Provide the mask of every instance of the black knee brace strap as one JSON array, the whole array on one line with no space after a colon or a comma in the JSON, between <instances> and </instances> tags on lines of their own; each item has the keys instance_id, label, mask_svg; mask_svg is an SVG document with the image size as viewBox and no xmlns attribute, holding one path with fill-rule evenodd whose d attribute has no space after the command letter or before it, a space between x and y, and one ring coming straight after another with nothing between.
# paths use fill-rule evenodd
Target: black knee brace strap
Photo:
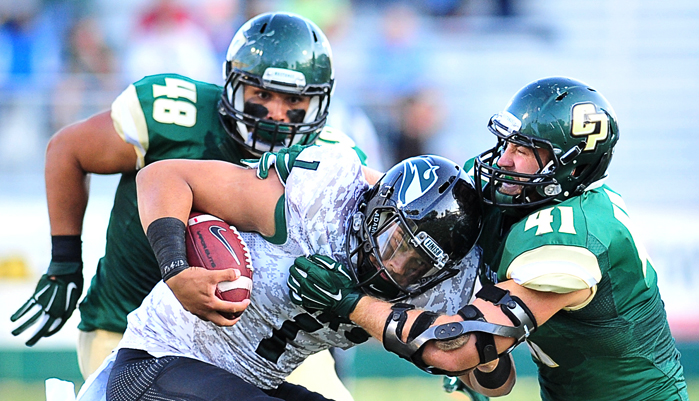
<instances>
[{"instance_id":1,"label":"black knee brace strap","mask_svg":"<svg viewBox=\"0 0 699 401\"><path fill-rule=\"evenodd\" d=\"M388 317L384 327L383 336L383 340L384 344L391 343L396 339L400 339L402 336L402 331L407 320L407 312L410 310L415 309L415 306L411 304L401 303L397 303L391 306L392 312Z\"/></svg>"},{"instance_id":2,"label":"black knee brace strap","mask_svg":"<svg viewBox=\"0 0 699 401\"><path fill-rule=\"evenodd\" d=\"M476 348L479 354L480 363L483 363L497 359L498 355L493 334L477 331L473 333L476 339ZM465 321L470 321L474 320L479 321L486 322L483 313L475 306L470 304L465 306L457 312Z\"/></svg>"},{"instance_id":3,"label":"black knee brace strap","mask_svg":"<svg viewBox=\"0 0 699 401\"><path fill-rule=\"evenodd\" d=\"M480 291L475 296L490 302L500 307L502 311L512 322L516 326L524 324L528 325L531 332L537 328L537 324L534 316L525 304L518 297L510 295L510 292L495 286L490 285L482 287ZM521 312L525 314L523 316Z\"/></svg>"},{"instance_id":4,"label":"black knee brace strap","mask_svg":"<svg viewBox=\"0 0 699 401\"><path fill-rule=\"evenodd\" d=\"M421 313L414 322L408 335L407 343L401 340L404 326L407 319L407 312L415 308L413 304L397 303L392 306L392 312L388 317L384 327L383 338L383 344L386 349L395 353L402 358L412 362L422 369L424 369L424 362L422 362L422 346L425 343L419 343L415 341L417 337L424 333L436 319L439 315L435 313L427 311Z\"/></svg>"}]
</instances>

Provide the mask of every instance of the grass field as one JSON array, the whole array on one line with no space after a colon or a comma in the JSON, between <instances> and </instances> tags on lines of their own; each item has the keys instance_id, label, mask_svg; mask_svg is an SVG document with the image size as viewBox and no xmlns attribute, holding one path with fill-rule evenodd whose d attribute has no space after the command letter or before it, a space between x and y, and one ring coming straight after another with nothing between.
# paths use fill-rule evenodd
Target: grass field
<instances>
[{"instance_id":1,"label":"grass field","mask_svg":"<svg viewBox=\"0 0 699 401\"><path fill-rule=\"evenodd\" d=\"M410 401L466 401L470 398L462 393L455 393L449 394L441 390L442 379L438 377L408 377L406 378L393 378L361 379L356 382L352 392L356 401L387 401L391 400ZM538 384L535 376L525 376L519 378L511 394L495 399L505 401L540 401ZM688 381L690 400L699 400L699 377Z\"/></svg>"},{"instance_id":2,"label":"grass field","mask_svg":"<svg viewBox=\"0 0 699 401\"><path fill-rule=\"evenodd\" d=\"M390 378L362 379L357 381L352 391L356 401L386 401L390 400L413 401L466 401L470 398L462 393L456 393L448 394L442 390L442 377L406 377L404 378ZM510 395L498 398L498 400L509 401L540 401L538 394L538 385L534 377L529 376L520 379Z\"/></svg>"},{"instance_id":3,"label":"grass field","mask_svg":"<svg viewBox=\"0 0 699 401\"><path fill-rule=\"evenodd\" d=\"M387 401L391 400L410 401L465 401L469 398L462 394L447 394L441 390L441 377L419 377L392 378L365 378L355 380L352 385L352 391L356 401ZM40 382L25 383L0 379L0 401L45 401L44 390L44 384ZM505 401L540 401L536 379L532 376L525 376L519 378L517 383L511 394L497 399ZM699 400L699 377L688 381L690 399Z\"/></svg>"}]
</instances>

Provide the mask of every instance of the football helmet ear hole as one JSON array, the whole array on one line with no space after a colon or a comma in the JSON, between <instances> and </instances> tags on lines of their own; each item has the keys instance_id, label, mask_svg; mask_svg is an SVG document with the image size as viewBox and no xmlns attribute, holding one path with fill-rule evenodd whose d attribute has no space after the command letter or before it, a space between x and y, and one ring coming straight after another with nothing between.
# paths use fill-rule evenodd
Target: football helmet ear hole
<instances>
[{"instance_id":1,"label":"football helmet ear hole","mask_svg":"<svg viewBox=\"0 0 699 401\"><path fill-rule=\"evenodd\" d=\"M591 166L588 164L586 165L582 165L578 166L573 170L572 175L574 178L578 178L584 174L584 172Z\"/></svg>"}]
</instances>

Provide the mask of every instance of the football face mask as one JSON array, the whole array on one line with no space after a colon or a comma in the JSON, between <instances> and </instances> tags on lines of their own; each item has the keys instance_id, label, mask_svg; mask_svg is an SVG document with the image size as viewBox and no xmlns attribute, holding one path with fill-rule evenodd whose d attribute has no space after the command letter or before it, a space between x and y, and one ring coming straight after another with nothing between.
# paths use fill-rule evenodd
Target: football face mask
<instances>
[{"instance_id":1,"label":"football face mask","mask_svg":"<svg viewBox=\"0 0 699 401\"><path fill-rule=\"evenodd\" d=\"M421 277L428 277L434 274L446 264L448 257L430 236L423 231L414 235L410 229L404 228L405 223L401 221L398 214L388 212L383 214L392 214L391 218L377 230L376 234L372 235L370 241L374 250L369 256L371 263L377 269L377 273L382 279L390 281L404 292L414 292L413 284L417 283Z\"/></svg>"}]
</instances>

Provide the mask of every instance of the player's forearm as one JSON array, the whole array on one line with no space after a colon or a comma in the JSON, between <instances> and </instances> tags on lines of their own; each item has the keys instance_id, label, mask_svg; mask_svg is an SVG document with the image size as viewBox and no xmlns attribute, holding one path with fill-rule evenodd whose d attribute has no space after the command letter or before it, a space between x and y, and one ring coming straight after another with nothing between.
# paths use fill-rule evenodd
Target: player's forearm
<instances>
[{"instance_id":1,"label":"player's forearm","mask_svg":"<svg viewBox=\"0 0 699 401\"><path fill-rule=\"evenodd\" d=\"M175 161L168 160L151 164L140 171L136 178L137 185L138 207L142 225L145 231L153 221L165 217L173 217L185 223L191 211L193 195L190 187L184 177L183 173Z\"/></svg>"},{"instance_id":2,"label":"player's forearm","mask_svg":"<svg viewBox=\"0 0 699 401\"><path fill-rule=\"evenodd\" d=\"M427 366L432 366L449 372L459 372L474 368L480 363L480 357L476 345L476 339L474 335L468 334L454 340L448 341L430 340L422 347L422 359ZM360 300L355 309L350 315L351 320L362 327L371 335L383 343L384 330L388 318L393 312L391 308L392 304L371 297L365 296ZM420 310L410 310L401 333L401 341L406 342L418 315L424 312ZM502 352L512 345L513 339L495 336L495 342L498 352ZM461 317L455 316L441 315L430 326L435 326L446 323L463 321ZM419 333L415 333L414 337L418 337Z\"/></svg>"},{"instance_id":3,"label":"player's forearm","mask_svg":"<svg viewBox=\"0 0 699 401\"><path fill-rule=\"evenodd\" d=\"M435 341L428 342L423 349L423 359L428 365L449 371L460 371L475 367L479 361L478 353L475 347L475 339L465 336L460 344L453 349L446 351L437 345ZM371 335L383 343L384 330L388 318L393 312L391 308L392 304L365 295L360 301L350 315L350 319L364 329ZM401 340L405 343L416 319L423 311L419 310L410 310L401 334ZM462 320L457 316L441 315L431 326Z\"/></svg>"},{"instance_id":4,"label":"player's forearm","mask_svg":"<svg viewBox=\"0 0 699 401\"><path fill-rule=\"evenodd\" d=\"M59 137L54 137L49 143L46 154L45 171L45 180L47 201L51 231L51 235L81 235L83 222L89 195L89 175L81 167L78 161L67 146L66 142Z\"/></svg>"},{"instance_id":5,"label":"player's forearm","mask_svg":"<svg viewBox=\"0 0 699 401\"><path fill-rule=\"evenodd\" d=\"M63 128L53 136L49 142L46 153L45 176L47 197L52 235L80 235L89 194L89 173L106 174L122 173L135 171L137 156L134 146L124 141L116 132L109 111L105 111L96 114L85 120L77 122Z\"/></svg>"},{"instance_id":6,"label":"player's forearm","mask_svg":"<svg viewBox=\"0 0 699 401\"><path fill-rule=\"evenodd\" d=\"M364 296L359 301L353 312L349 316L351 320L360 326L372 336L380 341L383 341L383 331L385 322L391 311L391 304L369 296Z\"/></svg>"}]
</instances>

